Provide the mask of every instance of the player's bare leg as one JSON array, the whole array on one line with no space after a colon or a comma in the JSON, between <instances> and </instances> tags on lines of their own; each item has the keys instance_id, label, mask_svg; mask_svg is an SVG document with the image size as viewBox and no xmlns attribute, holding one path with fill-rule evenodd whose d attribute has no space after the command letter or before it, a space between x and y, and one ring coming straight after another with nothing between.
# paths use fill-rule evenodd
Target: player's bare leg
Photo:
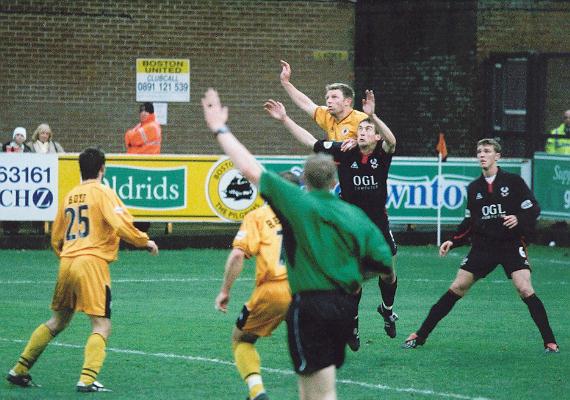
<instances>
[{"instance_id":1,"label":"player's bare leg","mask_svg":"<svg viewBox=\"0 0 570 400\"><path fill-rule=\"evenodd\" d=\"M336 367L332 365L309 375L299 375L298 378L300 400L337 400L335 383L336 379Z\"/></svg>"}]
</instances>

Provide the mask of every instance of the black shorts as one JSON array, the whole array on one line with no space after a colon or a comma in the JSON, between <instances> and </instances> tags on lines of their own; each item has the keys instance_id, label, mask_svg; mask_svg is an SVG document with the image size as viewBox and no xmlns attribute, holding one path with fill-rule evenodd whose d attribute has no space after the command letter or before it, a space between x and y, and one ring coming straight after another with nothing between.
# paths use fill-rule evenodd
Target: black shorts
<instances>
[{"instance_id":1,"label":"black shorts","mask_svg":"<svg viewBox=\"0 0 570 400\"><path fill-rule=\"evenodd\" d=\"M354 316L357 312L357 297L338 290L331 291L319 291L303 292L295 294L287 315L288 341L289 349L295 372L301 375L307 375L332 365L341 368L345 358L345 346L352 333Z\"/></svg>"},{"instance_id":2,"label":"black shorts","mask_svg":"<svg viewBox=\"0 0 570 400\"><path fill-rule=\"evenodd\" d=\"M512 272L524 269L531 269L528 261L526 246L522 243L507 246L493 247L482 247L472 248L467 256L463 260L460 266L461 269L473 273L477 279L484 278L496 268L500 264L503 268L506 275L510 280Z\"/></svg>"}]
</instances>

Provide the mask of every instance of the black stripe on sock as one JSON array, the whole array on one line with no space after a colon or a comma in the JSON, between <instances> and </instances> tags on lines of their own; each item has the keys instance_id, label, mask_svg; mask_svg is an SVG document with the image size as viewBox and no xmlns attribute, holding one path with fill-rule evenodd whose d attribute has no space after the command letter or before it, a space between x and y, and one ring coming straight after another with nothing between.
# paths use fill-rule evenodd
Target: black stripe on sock
<instances>
[{"instance_id":1,"label":"black stripe on sock","mask_svg":"<svg viewBox=\"0 0 570 400\"><path fill-rule=\"evenodd\" d=\"M57 333L54 334L52 331L47 325L43 324L48 330L50 335L52 336L52 339L56 337Z\"/></svg>"},{"instance_id":2,"label":"black stripe on sock","mask_svg":"<svg viewBox=\"0 0 570 400\"><path fill-rule=\"evenodd\" d=\"M249 374L244 378L244 381L247 381L248 378L253 375L259 375L261 376L259 372L253 372Z\"/></svg>"},{"instance_id":3,"label":"black stripe on sock","mask_svg":"<svg viewBox=\"0 0 570 400\"><path fill-rule=\"evenodd\" d=\"M82 372L81 375L89 377L94 379L95 380L96 380L97 374L93 375L88 373Z\"/></svg>"},{"instance_id":4,"label":"black stripe on sock","mask_svg":"<svg viewBox=\"0 0 570 400\"><path fill-rule=\"evenodd\" d=\"M95 374L98 374L98 371L91 369L87 368L83 368L82 371L83 373L83 371L87 371L91 372Z\"/></svg>"},{"instance_id":5,"label":"black stripe on sock","mask_svg":"<svg viewBox=\"0 0 570 400\"><path fill-rule=\"evenodd\" d=\"M107 340L101 333L95 332L97 333L93 333L92 335L96 335L100 336L103 340L106 346L107 344Z\"/></svg>"}]
</instances>

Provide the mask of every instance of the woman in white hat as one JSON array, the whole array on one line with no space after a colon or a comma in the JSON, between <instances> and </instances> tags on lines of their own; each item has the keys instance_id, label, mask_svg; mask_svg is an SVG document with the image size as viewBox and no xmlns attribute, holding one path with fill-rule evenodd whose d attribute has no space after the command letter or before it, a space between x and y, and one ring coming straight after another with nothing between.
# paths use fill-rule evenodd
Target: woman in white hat
<instances>
[{"instance_id":1,"label":"woman in white hat","mask_svg":"<svg viewBox=\"0 0 570 400\"><path fill-rule=\"evenodd\" d=\"M13 136L12 140L2 145L2 152L31 152L30 148L24 143L26 139L26 129L22 127L18 127L14 129Z\"/></svg>"}]
</instances>

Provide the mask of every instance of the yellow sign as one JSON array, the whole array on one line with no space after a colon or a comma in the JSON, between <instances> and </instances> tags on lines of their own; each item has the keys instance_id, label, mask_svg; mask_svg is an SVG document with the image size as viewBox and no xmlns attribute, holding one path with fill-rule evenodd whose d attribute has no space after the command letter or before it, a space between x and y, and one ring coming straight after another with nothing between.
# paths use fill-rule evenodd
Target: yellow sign
<instances>
[{"instance_id":1,"label":"yellow sign","mask_svg":"<svg viewBox=\"0 0 570 400\"><path fill-rule=\"evenodd\" d=\"M185 222L190 221L215 222L224 221L240 221L247 212L261 206L263 202L256 189L233 167L233 163L228 159L215 156L179 156L107 155L104 183L114 189L137 221ZM59 156L59 200L76 185L80 183L80 175L77 154L67 154Z\"/></svg>"},{"instance_id":2,"label":"yellow sign","mask_svg":"<svg viewBox=\"0 0 570 400\"><path fill-rule=\"evenodd\" d=\"M136 98L137 102L157 102L161 103L174 102L190 102L190 59L145 59L136 59Z\"/></svg>"},{"instance_id":3,"label":"yellow sign","mask_svg":"<svg viewBox=\"0 0 570 400\"><path fill-rule=\"evenodd\" d=\"M348 51L330 50L314 50L313 53L313 59L318 61L327 60L342 61L346 61L349 59L349 55Z\"/></svg>"},{"instance_id":4,"label":"yellow sign","mask_svg":"<svg viewBox=\"0 0 570 400\"><path fill-rule=\"evenodd\" d=\"M188 59L136 59L136 73L153 74L176 74L189 73L190 69L190 63Z\"/></svg>"}]
</instances>

